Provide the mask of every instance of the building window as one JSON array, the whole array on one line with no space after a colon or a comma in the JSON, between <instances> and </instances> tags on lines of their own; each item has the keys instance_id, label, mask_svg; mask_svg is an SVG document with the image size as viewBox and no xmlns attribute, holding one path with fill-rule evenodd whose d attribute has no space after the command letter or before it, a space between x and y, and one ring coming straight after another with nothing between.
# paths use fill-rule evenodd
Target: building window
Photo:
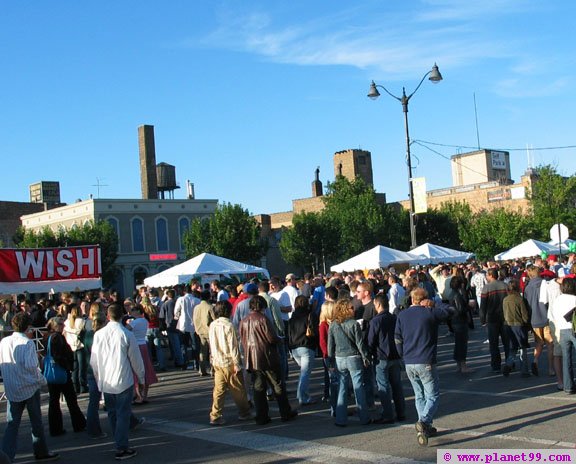
<instances>
[{"instance_id":1,"label":"building window","mask_svg":"<svg viewBox=\"0 0 576 464\"><path fill-rule=\"evenodd\" d=\"M146 268L142 267L137 267L133 272L134 286L141 285L144 283L144 279L148 276L148 272Z\"/></svg>"},{"instance_id":2,"label":"building window","mask_svg":"<svg viewBox=\"0 0 576 464\"><path fill-rule=\"evenodd\" d=\"M169 247L168 238L168 233L167 220L161 217L156 219L156 227L157 247L157 251L168 251Z\"/></svg>"},{"instance_id":3,"label":"building window","mask_svg":"<svg viewBox=\"0 0 576 464\"><path fill-rule=\"evenodd\" d=\"M144 252L145 250L144 229L143 220L137 217L132 219L131 223L132 235L132 244L133 252Z\"/></svg>"},{"instance_id":4,"label":"building window","mask_svg":"<svg viewBox=\"0 0 576 464\"><path fill-rule=\"evenodd\" d=\"M107 218L106 219L106 220L112 227L115 232L117 239L117 250L115 251L119 252L120 250L120 237L119 222L117 218L111 216Z\"/></svg>"},{"instance_id":5,"label":"building window","mask_svg":"<svg viewBox=\"0 0 576 464\"><path fill-rule=\"evenodd\" d=\"M189 218L185 217L181 217L179 220L179 236L180 250L182 251L185 249L184 240L185 233L187 232L190 226L190 222Z\"/></svg>"}]
</instances>

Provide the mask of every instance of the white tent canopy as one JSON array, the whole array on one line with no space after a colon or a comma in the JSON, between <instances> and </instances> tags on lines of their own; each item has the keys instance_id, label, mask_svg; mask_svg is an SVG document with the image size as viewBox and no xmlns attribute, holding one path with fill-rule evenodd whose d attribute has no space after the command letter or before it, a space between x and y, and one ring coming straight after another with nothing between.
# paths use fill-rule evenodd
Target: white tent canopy
<instances>
[{"instance_id":1,"label":"white tent canopy","mask_svg":"<svg viewBox=\"0 0 576 464\"><path fill-rule=\"evenodd\" d=\"M422 261L424 257L378 245L372 249L364 252L341 263L335 265L330 268L332 272L352 271L356 270L371 269L375 269L398 263L415 264Z\"/></svg>"},{"instance_id":2,"label":"white tent canopy","mask_svg":"<svg viewBox=\"0 0 576 464\"><path fill-rule=\"evenodd\" d=\"M559 244L557 241L552 240L547 243L552 246L555 250L554 254L555 253L559 253L559 248L561 249L562 253L569 253L570 251L570 245L576 241L572 239L567 239Z\"/></svg>"},{"instance_id":3,"label":"white tent canopy","mask_svg":"<svg viewBox=\"0 0 576 464\"><path fill-rule=\"evenodd\" d=\"M450 263L460 263L465 262L473 257L474 253L465 252L448 248L433 244L426 243L410 251L410 254L417 255L422 255L428 258L427 259L418 263L423 264L436 264L441 262Z\"/></svg>"},{"instance_id":4,"label":"white tent canopy","mask_svg":"<svg viewBox=\"0 0 576 464\"><path fill-rule=\"evenodd\" d=\"M269 279L269 272L264 268L242 263L207 253L203 253L199 255L153 276L147 278L143 281L146 286L155 288L172 286L187 283L193 278L197 278L205 275L229 277L234 275L257 274L262 274Z\"/></svg>"},{"instance_id":5,"label":"white tent canopy","mask_svg":"<svg viewBox=\"0 0 576 464\"><path fill-rule=\"evenodd\" d=\"M536 240L530 239L504 252L496 255L495 255L494 259L498 261L502 261L521 258L525 258L539 255L543 252L547 252L549 254L554 254L558 252L558 248L545 242L543 242Z\"/></svg>"}]
</instances>

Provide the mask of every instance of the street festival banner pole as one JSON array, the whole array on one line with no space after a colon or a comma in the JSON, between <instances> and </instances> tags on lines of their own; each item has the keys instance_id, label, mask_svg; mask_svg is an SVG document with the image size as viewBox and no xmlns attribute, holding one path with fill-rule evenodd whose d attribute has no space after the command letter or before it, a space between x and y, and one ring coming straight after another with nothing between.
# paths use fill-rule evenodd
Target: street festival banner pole
<instances>
[{"instance_id":1,"label":"street festival banner pole","mask_svg":"<svg viewBox=\"0 0 576 464\"><path fill-rule=\"evenodd\" d=\"M0 249L0 293L6 294L23 293L49 293L71 291L80 291L101 288L102 282L101 250L98 245L57 248L11 249Z\"/></svg>"}]
</instances>

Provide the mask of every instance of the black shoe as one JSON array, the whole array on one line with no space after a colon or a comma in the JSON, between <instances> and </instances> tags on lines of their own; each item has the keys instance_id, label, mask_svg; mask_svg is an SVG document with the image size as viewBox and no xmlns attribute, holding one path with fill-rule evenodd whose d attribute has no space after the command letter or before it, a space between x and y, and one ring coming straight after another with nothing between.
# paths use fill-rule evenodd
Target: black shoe
<instances>
[{"instance_id":1,"label":"black shoe","mask_svg":"<svg viewBox=\"0 0 576 464\"><path fill-rule=\"evenodd\" d=\"M259 425L265 425L271 422L271 418L270 417L266 417L268 418L257 420L255 420L256 424Z\"/></svg>"},{"instance_id":2,"label":"black shoe","mask_svg":"<svg viewBox=\"0 0 576 464\"><path fill-rule=\"evenodd\" d=\"M289 421L295 419L298 415L298 411L296 410L291 410L288 414L287 416L281 418L282 421L284 422Z\"/></svg>"},{"instance_id":3,"label":"black shoe","mask_svg":"<svg viewBox=\"0 0 576 464\"><path fill-rule=\"evenodd\" d=\"M503 376L508 377L510 373L511 369L511 367L506 364L502 366L502 372Z\"/></svg>"},{"instance_id":4,"label":"black shoe","mask_svg":"<svg viewBox=\"0 0 576 464\"><path fill-rule=\"evenodd\" d=\"M53 461L58 460L60 456L59 455L58 453L51 453L49 452L48 454L41 456L36 456L35 459L37 461Z\"/></svg>"},{"instance_id":5,"label":"black shoe","mask_svg":"<svg viewBox=\"0 0 576 464\"><path fill-rule=\"evenodd\" d=\"M50 432L50 436L55 437L60 436L66 434L66 430L64 429L60 430L62 431L56 432Z\"/></svg>"},{"instance_id":6,"label":"black shoe","mask_svg":"<svg viewBox=\"0 0 576 464\"><path fill-rule=\"evenodd\" d=\"M115 455L115 459L118 460L122 460L129 459L134 457L138 454L137 453L135 449L128 449L117 452Z\"/></svg>"},{"instance_id":7,"label":"black shoe","mask_svg":"<svg viewBox=\"0 0 576 464\"><path fill-rule=\"evenodd\" d=\"M382 424L386 425L387 424L391 424L395 423L395 420L393 419L387 419L380 417L381 418L373 419L372 422L374 424Z\"/></svg>"}]
</instances>

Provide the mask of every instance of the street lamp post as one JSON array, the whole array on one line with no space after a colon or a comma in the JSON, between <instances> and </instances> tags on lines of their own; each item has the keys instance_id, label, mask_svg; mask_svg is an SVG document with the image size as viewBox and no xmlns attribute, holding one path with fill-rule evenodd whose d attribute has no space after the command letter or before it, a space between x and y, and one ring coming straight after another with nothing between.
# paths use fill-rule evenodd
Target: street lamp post
<instances>
[{"instance_id":1,"label":"street lamp post","mask_svg":"<svg viewBox=\"0 0 576 464\"><path fill-rule=\"evenodd\" d=\"M425 74L418 85L412 93L407 97L404 86L401 97L396 96L389 91L383 85L377 85L373 80L370 86L369 92L367 96L372 99L377 99L380 95L378 87L382 89L389 95L400 102L402 105L404 116L406 144L406 160L408 172L409 195L410 207L410 218L411 250L417 247L415 220L414 221L415 212L414 197L412 179L412 168L410 146L411 145L409 133L408 116L408 104L411 98L418 90L427 76L432 83L437 83L443 79L438 69L438 67L435 63L431 70Z\"/></svg>"}]
</instances>

